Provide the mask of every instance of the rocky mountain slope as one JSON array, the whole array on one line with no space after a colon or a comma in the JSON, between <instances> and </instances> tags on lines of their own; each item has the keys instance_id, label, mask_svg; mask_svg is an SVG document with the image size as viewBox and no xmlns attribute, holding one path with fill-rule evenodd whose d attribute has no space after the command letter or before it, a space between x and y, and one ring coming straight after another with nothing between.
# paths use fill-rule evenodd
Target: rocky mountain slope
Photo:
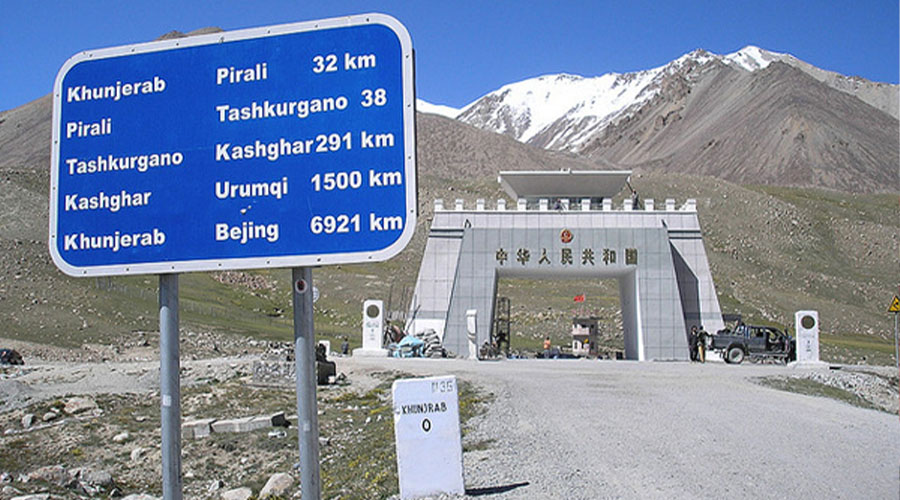
<instances>
[{"instance_id":1,"label":"rocky mountain slope","mask_svg":"<svg viewBox=\"0 0 900 500\"><path fill-rule=\"evenodd\" d=\"M820 309L827 341L822 351L836 359L855 359L861 349L875 358L893 353L881 301L895 286L900 223L896 218L896 182L890 187L897 174L897 120L779 60L752 72L742 66L757 60L724 61L697 53L666 69L636 76L620 75L604 83L641 99L626 114L606 124L603 135L586 134L594 118L582 117L582 126L536 129L510 117L509 125L533 134L534 144L524 144L511 134L498 134L434 114L418 113L419 220L416 234L408 249L387 263L317 268L315 278L322 295L316 306L317 331L327 339L345 334L358 343L359 305L365 298L385 298L391 310L402 311L417 273L435 198L443 198L448 206L459 197L471 207L476 199L504 197L496 180L498 170L531 170L635 168L632 182L645 198L696 198L723 310L743 312L749 319L790 325L794 309ZM66 277L51 264L47 248L51 100L48 96L0 114L0 243L0 337L68 347L111 345L126 348L134 337L156 329L156 277L76 279ZM247 272L185 274L181 281L182 320L196 331L239 333L267 339L291 337L289 281L285 269ZM538 334L566 335L571 311L571 282L514 282L499 285L513 298L515 333L520 337ZM614 286L600 285L596 307L615 321L617 302ZM579 152L543 149L553 137L583 137ZM764 183L820 186L891 194L863 195L812 188L764 187ZM566 85L592 87L575 77L559 77ZM642 92L630 85L641 78L653 84Z\"/></svg>"},{"instance_id":2,"label":"rocky mountain slope","mask_svg":"<svg viewBox=\"0 0 900 500\"><path fill-rule=\"evenodd\" d=\"M834 90L803 72L778 61L753 74L739 71L712 61L689 85L679 74L664 80L660 93L641 107L635 114L621 119L583 147L582 154L598 156L622 165L636 165L715 176L739 183L823 187L852 192L896 191L898 187L899 130L897 120L848 95Z\"/></svg>"},{"instance_id":3,"label":"rocky mountain slope","mask_svg":"<svg viewBox=\"0 0 900 500\"><path fill-rule=\"evenodd\" d=\"M826 342L822 351L834 359L858 361L861 351L871 360L892 355L890 324L881 309L895 287L896 256L900 245L900 221L896 220L896 195L858 195L812 189L747 187L705 175L691 175L639 167L631 180L645 198L697 198L714 278L724 311L742 311L749 319L791 325L794 309L813 308L820 310ZM49 182L49 99L43 98L0 115L0 202L7 208L0 216L0 314L4 324L1 337L69 347L126 344L140 332L156 330L156 279L152 276L106 279L75 279L64 276L50 261L47 249L47 193ZM409 290L415 281L435 197L450 203L459 197L472 207L476 198L493 199L502 196L496 177L498 170L603 169L593 158L541 149L440 116L418 114L419 214L417 233L406 251L382 264L322 267L314 275L322 296L316 306L316 327L326 339L346 334L357 343L362 299L384 297L395 311L406 307L401 290ZM242 333L261 338L289 339L291 331L289 281L285 270L268 270L223 277L213 273L188 273L181 278L183 322L192 330ZM571 282L500 283L512 295L514 330L518 336L541 332L564 336L571 318ZM589 304L612 316L616 312L615 286L609 286L609 301Z\"/></svg>"},{"instance_id":4,"label":"rocky mountain slope","mask_svg":"<svg viewBox=\"0 0 900 500\"><path fill-rule=\"evenodd\" d=\"M898 189L898 86L868 81L822 70L790 56L749 47L723 57L698 49L662 67L627 74L608 74L595 78L566 75L550 75L507 85L465 107L456 119L540 147L589 155L605 163L626 167L640 166L690 173L702 173L741 183L752 182L780 185L825 187L855 192L892 191Z\"/></svg>"}]
</instances>

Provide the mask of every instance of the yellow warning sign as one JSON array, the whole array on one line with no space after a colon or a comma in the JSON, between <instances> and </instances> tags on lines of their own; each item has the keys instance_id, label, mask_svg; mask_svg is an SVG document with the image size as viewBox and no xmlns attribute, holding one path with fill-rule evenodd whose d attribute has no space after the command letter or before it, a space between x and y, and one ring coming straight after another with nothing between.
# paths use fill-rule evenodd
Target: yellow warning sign
<instances>
[{"instance_id":1,"label":"yellow warning sign","mask_svg":"<svg viewBox=\"0 0 900 500\"><path fill-rule=\"evenodd\" d=\"M899 297L895 295L893 298L892 302L888 310L888 312L900 313L900 297Z\"/></svg>"}]
</instances>

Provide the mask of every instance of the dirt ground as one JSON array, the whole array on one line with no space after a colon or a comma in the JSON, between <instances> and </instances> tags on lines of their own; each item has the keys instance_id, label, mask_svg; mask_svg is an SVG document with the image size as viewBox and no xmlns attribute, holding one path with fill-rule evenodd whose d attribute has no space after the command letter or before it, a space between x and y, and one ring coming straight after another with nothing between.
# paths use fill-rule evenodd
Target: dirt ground
<instances>
[{"instance_id":1,"label":"dirt ground","mask_svg":"<svg viewBox=\"0 0 900 500\"><path fill-rule=\"evenodd\" d=\"M485 409L471 418L464 431L466 497L509 498L764 498L801 497L894 498L900 490L900 431L896 409L866 409L832 399L782 391L760 383L763 378L827 380L834 370L799 370L777 365L742 365L571 360L507 360L494 362L334 358L349 384L319 390L323 480L330 489L325 498L385 498L397 493L394 461L388 385L391 375L454 375L476 388ZM132 347L91 351L94 362L71 361L89 351L39 351L29 346L29 365L0 369L0 445L8 451L0 461L0 498L11 498L15 491L48 491L56 498L83 498L111 492L159 494L159 443L158 362L152 345L137 344ZM241 417L295 411L293 387L255 388L250 373L267 345L235 345L212 338L185 340L182 358L182 411L184 419ZM205 440L183 440L185 498L216 498L227 489L248 485L256 493L271 473L291 471L296 451L296 431L289 427L285 432L217 435ZM72 487L72 472L79 466L110 473L113 485ZM96 406L71 416L64 408L77 396L84 396ZM63 466L69 475L56 482L52 466ZM26 428L22 420L30 413L35 421ZM222 356L201 358L216 351ZM44 421L48 412L59 415Z\"/></svg>"}]
</instances>

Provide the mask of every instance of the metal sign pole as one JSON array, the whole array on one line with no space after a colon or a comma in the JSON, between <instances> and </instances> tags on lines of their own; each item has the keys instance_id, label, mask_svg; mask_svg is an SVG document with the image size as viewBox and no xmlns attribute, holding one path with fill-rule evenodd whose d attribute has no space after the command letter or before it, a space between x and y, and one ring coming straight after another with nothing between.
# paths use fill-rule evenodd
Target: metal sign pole
<instances>
[{"instance_id":1,"label":"metal sign pole","mask_svg":"<svg viewBox=\"0 0 900 500\"><path fill-rule=\"evenodd\" d=\"M898 365L898 370L900 370L900 344L898 344L898 313L894 313L894 326L895 340L894 344L895 348L895 361Z\"/></svg>"},{"instance_id":2,"label":"metal sign pole","mask_svg":"<svg viewBox=\"0 0 900 500\"><path fill-rule=\"evenodd\" d=\"M159 278L160 338L160 377L162 456L163 496L165 500L182 500L181 454L181 428L179 338L178 283L178 274L160 274Z\"/></svg>"},{"instance_id":3,"label":"metal sign pole","mask_svg":"<svg viewBox=\"0 0 900 500\"><path fill-rule=\"evenodd\" d=\"M298 442L299 446L302 500L319 500L320 492L319 453L315 363L315 341L313 315L312 270L308 267L292 268L294 324L294 339L297 407L298 421Z\"/></svg>"}]
</instances>

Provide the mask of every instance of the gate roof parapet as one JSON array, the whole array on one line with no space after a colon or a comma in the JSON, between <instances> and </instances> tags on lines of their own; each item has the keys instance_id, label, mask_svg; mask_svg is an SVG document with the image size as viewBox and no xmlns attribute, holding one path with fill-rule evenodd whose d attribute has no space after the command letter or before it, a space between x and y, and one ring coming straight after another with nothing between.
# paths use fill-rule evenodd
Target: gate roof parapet
<instances>
[{"instance_id":1,"label":"gate roof parapet","mask_svg":"<svg viewBox=\"0 0 900 500\"><path fill-rule=\"evenodd\" d=\"M523 199L534 200L544 198L611 198L620 192L627 185L632 172L628 170L614 171L582 171L563 170L559 171L501 171L498 177L499 182L507 194L514 199Z\"/></svg>"},{"instance_id":2,"label":"gate roof parapet","mask_svg":"<svg viewBox=\"0 0 900 500\"><path fill-rule=\"evenodd\" d=\"M631 200L624 200L623 204L616 209L607 198L599 208L595 209L589 198L584 198L578 203L561 203L557 206L551 206L548 199L539 199L534 203L529 204L525 199L519 199L516 204L509 205L506 200L501 198L496 201L496 211L502 212L507 211L552 213L567 212L594 212L598 211L607 212L651 213L668 212L697 212L697 199L687 199L681 206L677 206L674 199L667 199L664 205L656 205L653 199L641 200L641 206L637 208L631 206ZM476 200L476 208L466 208L464 200L456 199L453 208L446 207L443 199L434 199L434 212L474 212L490 211L483 199Z\"/></svg>"}]
</instances>

